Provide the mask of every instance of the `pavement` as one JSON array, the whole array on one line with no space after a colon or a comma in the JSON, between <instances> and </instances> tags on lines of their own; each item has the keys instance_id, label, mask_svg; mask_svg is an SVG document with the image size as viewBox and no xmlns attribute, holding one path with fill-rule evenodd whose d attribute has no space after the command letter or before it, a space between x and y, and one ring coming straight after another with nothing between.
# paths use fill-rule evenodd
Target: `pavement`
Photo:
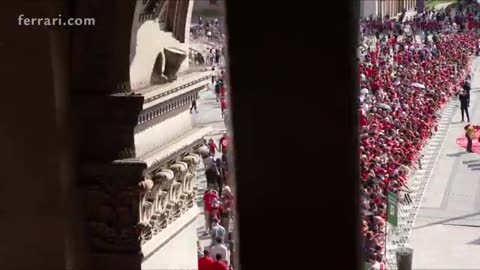
<instances>
[{"instance_id":1,"label":"pavement","mask_svg":"<svg viewBox=\"0 0 480 270\"><path fill-rule=\"evenodd\" d=\"M198 113L192 112L192 118L196 126L209 126L213 128L212 133L207 138L207 140L213 138L217 145L219 140L226 130L224 122L221 116L220 102L216 102L216 97L213 89L213 85L210 85L210 89L205 90L199 93L199 98L197 101L197 105ZM209 236L204 236L205 230L205 218L203 208L203 195L206 190L207 185L204 170L205 170L202 163L198 170L197 179L198 192L197 199L197 204L201 210L201 213L196 220L197 226L197 234L202 247L207 247L211 244ZM218 154L216 158L221 157Z\"/></svg>"},{"instance_id":2,"label":"pavement","mask_svg":"<svg viewBox=\"0 0 480 270\"><path fill-rule=\"evenodd\" d=\"M426 189L407 245L414 249L413 258L413 269L480 269L480 218L480 155L473 153L468 153L456 143L456 139L463 135L466 122L460 122L461 118L459 106L454 115L443 145ZM470 114L472 123L480 125L480 58L476 57L473 62L471 100Z\"/></svg>"}]
</instances>

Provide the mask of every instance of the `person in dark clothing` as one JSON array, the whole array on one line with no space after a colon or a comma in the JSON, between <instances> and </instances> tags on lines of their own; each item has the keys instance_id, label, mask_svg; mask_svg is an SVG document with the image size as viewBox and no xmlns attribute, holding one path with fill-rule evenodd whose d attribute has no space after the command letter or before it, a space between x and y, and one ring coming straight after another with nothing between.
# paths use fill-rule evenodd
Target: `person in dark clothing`
<instances>
[{"instance_id":1,"label":"person in dark clothing","mask_svg":"<svg viewBox=\"0 0 480 270\"><path fill-rule=\"evenodd\" d=\"M459 94L460 106L462 118L462 122L464 121L464 117L465 113L467 117L467 122L470 122L469 114L468 110L468 106L469 100L468 96L465 90L461 90Z\"/></svg>"},{"instance_id":2,"label":"person in dark clothing","mask_svg":"<svg viewBox=\"0 0 480 270\"><path fill-rule=\"evenodd\" d=\"M192 113L193 108L197 114L198 113L197 108L196 99L193 99L190 109L190 113Z\"/></svg>"},{"instance_id":3,"label":"person in dark clothing","mask_svg":"<svg viewBox=\"0 0 480 270\"><path fill-rule=\"evenodd\" d=\"M216 101L219 102L219 99L222 85L222 81L219 79L216 84L215 87Z\"/></svg>"},{"instance_id":4,"label":"person in dark clothing","mask_svg":"<svg viewBox=\"0 0 480 270\"><path fill-rule=\"evenodd\" d=\"M462 86L463 90L466 92L468 99L467 106L470 107L469 104L470 106L470 93L471 87L467 76L467 81L465 81L465 82Z\"/></svg>"},{"instance_id":5,"label":"person in dark clothing","mask_svg":"<svg viewBox=\"0 0 480 270\"><path fill-rule=\"evenodd\" d=\"M219 158L217 158L216 161L216 166L218 170L219 173L216 180L217 180L217 184L219 196L221 197L223 188L224 181L223 180L224 177L223 172L222 163L223 163L221 159Z\"/></svg>"},{"instance_id":6,"label":"person in dark clothing","mask_svg":"<svg viewBox=\"0 0 480 270\"><path fill-rule=\"evenodd\" d=\"M212 187L214 187L215 190L218 190L218 178L220 178L220 175L219 170L216 164L213 164L212 166L205 171L205 173L207 181L207 186Z\"/></svg>"},{"instance_id":7,"label":"person in dark clothing","mask_svg":"<svg viewBox=\"0 0 480 270\"><path fill-rule=\"evenodd\" d=\"M220 49L216 48L218 49L215 49L215 63L218 64L220 63Z\"/></svg>"},{"instance_id":8,"label":"person in dark clothing","mask_svg":"<svg viewBox=\"0 0 480 270\"><path fill-rule=\"evenodd\" d=\"M211 80L213 85L215 82L216 77L215 79L215 77L217 76L212 75ZM215 71L215 67L212 67L212 73L216 72Z\"/></svg>"}]
</instances>

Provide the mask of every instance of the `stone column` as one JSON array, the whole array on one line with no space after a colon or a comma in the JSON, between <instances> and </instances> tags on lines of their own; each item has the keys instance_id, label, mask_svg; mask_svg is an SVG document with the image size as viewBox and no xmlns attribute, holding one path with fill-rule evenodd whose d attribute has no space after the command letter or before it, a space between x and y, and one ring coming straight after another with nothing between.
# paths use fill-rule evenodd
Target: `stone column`
<instances>
[{"instance_id":1,"label":"stone column","mask_svg":"<svg viewBox=\"0 0 480 270\"><path fill-rule=\"evenodd\" d=\"M177 4L177 16L175 24L174 37L175 35L176 39L183 43L184 41L185 43L186 33L190 30L186 27L190 24L187 22L188 16L189 7L191 3L189 0L184 0L186 1L178 1Z\"/></svg>"},{"instance_id":2,"label":"stone column","mask_svg":"<svg viewBox=\"0 0 480 270\"><path fill-rule=\"evenodd\" d=\"M169 31L173 32L174 30L175 21L176 17L176 13L177 1L173 0L168 0L167 4L166 19L166 30Z\"/></svg>"},{"instance_id":3,"label":"stone column","mask_svg":"<svg viewBox=\"0 0 480 270\"><path fill-rule=\"evenodd\" d=\"M50 1L35 2L31 1L12 1L0 8L0 23L4 25L0 47L2 54L2 64L0 70L2 77L2 86L5 90L0 101L0 111L3 116L0 132L0 144L3 154L0 158L2 179L0 190L0 236L2 243L0 247L0 269L9 269L36 270L40 269L59 270L70 269L74 270L89 269L88 265L78 265L85 252L78 243L78 239L85 238L81 229L76 231L75 224L81 215L75 205L76 198L72 168L71 117L68 94L71 90L69 82L70 56L69 46L70 32L66 29L51 29L47 31L41 27L18 25L19 14L33 18L48 17L53 14L68 13L67 1L56 1L54 6Z\"/></svg>"},{"instance_id":4,"label":"stone column","mask_svg":"<svg viewBox=\"0 0 480 270\"><path fill-rule=\"evenodd\" d=\"M141 250L141 243L152 236L151 226L140 222L140 209L142 195L152 186L144 177L145 163L137 161L117 161L110 163L85 163L80 168L80 178L82 185L84 206L87 224L89 245L91 254L92 270L141 270L142 255Z\"/></svg>"}]
</instances>

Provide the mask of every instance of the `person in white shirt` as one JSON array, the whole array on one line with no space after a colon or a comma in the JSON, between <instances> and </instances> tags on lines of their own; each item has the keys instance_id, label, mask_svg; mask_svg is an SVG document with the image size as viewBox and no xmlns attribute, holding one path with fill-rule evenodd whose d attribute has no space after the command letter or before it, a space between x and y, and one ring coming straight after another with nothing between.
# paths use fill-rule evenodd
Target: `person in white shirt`
<instances>
[{"instance_id":1,"label":"person in white shirt","mask_svg":"<svg viewBox=\"0 0 480 270\"><path fill-rule=\"evenodd\" d=\"M212 243L213 245L216 239L221 239L222 244L223 243L225 239L226 235L226 229L221 225L220 224L218 219L216 218L214 218L211 233Z\"/></svg>"},{"instance_id":2,"label":"person in white shirt","mask_svg":"<svg viewBox=\"0 0 480 270\"><path fill-rule=\"evenodd\" d=\"M222 239L221 238L217 238L215 242L217 242L210 248L210 252L212 256L212 257L216 257L217 254L220 254L222 257L222 261L223 261L228 265L230 265L230 252L225 244L222 243Z\"/></svg>"}]
</instances>

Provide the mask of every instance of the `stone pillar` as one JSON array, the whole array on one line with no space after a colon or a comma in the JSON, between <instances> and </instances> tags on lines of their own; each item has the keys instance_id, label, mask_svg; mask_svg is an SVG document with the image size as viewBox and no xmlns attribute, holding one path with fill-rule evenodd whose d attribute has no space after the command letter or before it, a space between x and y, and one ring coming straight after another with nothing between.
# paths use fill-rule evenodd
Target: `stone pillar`
<instances>
[{"instance_id":1,"label":"stone pillar","mask_svg":"<svg viewBox=\"0 0 480 270\"><path fill-rule=\"evenodd\" d=\"M389 0L390 14L391 17L394 17L396 15L395 12L394 5L395 5L394 1L390 0Z\"/></svg>"},{"instance_id":2,"label":"stone pillar","mask_svg":"<svg viewBox=\"0 0 480 270\"><path fill-rule=\"evenodd\" d=\"M176 17L176 13L177 1L173 0L168 0L167 4L166 19L166 30L169 31L173 32L174 30L175 21Z\"/></svg>"},{"instance_id":3,"label":"stone pillar","mask_svg":"<svg viewBox=\"0 0 480 270\"><path fill-rule=\"evenodd\" d=\"M129 68L129 57L123 57L130 55L130 45L132 25L136 1L116 1L112 2L93 0L76 0L72 2L74 13L70 16L78 18L95 18L95 26L80 26L74 27L75 31L71 31L73 36L72 53L73 60L72 65L73 80L72 87L75 92L88 92L90 96L94 94L103 95L107 95L119 92L120 85L129 84L130 73ZM115 50L111 50L114 46Z\"/></svg>"},{"instance_id":4,"label":"stone pillar","mask_svg":"<svg viewBox=\"0 0 480 270\"><path fill-rule=\"evenodd\" d=\"M143 175L146 168L146 163L131 161L119 161L108 164L94 163L82 165L80 171L80 179L82 183L84 207L87 220L88 234L93 269L98 270L108 269L129 270L141 270L142 255L141 250L141 242L151 236L151 228L140 223L140 203L142 195L148 187Z\"/></svg>"},{"instance_id":5,"label":"stone pillar","mask_svg":"<svg viewBox=\"0 0 480 270\"><path fill-rule=\"evenodd\" d=\"M177 18L176 18L174 35L176 39L183 43L184 41L185 43L186 32L190 30L188 29L187 28L187 23L189 7L191 3L190 1L187 0L183 1L178 1L177 4Z\"/></svg>"},{"instance_id":6,"label":"stone pillar","mask_svg":"<svg viewBox=\"0 0 480 270\"><path fill-rule=\"evenodd\" d=\"M0 132L0 145L4 154L0 157L2 180L0 191L0 235L2 243L0 249L0 269L9 269L36 270L40 269L59 270L70 269L74 270L89 269L88 265L79 265L85 252L76 240L85 238L82 230L76 230L75 225L82 226L78 220L81 215L75 205L76 200L75 185L72 169L71 115L69 103L70 81L70 31L66 29L52 29L46 30L41 27L18 25L18 18L21 13L27 18L43 18L68 13L67 1L56 1L54 6L50 1L35 2L31 1L12 1L0 9L0 23L4 26L0 43L2 62L0 69L3 79L2 86L5 90L0 101L0 111L3 116Z\"/></svg>"}]
</instances>

